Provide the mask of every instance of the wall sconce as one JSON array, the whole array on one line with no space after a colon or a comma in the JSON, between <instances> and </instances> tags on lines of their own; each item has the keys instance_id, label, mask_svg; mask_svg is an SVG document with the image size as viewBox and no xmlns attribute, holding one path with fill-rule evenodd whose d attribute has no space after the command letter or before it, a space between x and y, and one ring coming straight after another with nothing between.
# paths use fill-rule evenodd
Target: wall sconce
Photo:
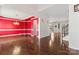
<instances>
[{"instance_id":1,"label":"wall sconce","mask_svg":"<svg viewBox=\"0 0 79 59\"><path fill-rule=\"evenodd\" d=\"M74 12L79 12L79 4L75 4L77 5L74 5Z\"/></svg>"}]
</instances>

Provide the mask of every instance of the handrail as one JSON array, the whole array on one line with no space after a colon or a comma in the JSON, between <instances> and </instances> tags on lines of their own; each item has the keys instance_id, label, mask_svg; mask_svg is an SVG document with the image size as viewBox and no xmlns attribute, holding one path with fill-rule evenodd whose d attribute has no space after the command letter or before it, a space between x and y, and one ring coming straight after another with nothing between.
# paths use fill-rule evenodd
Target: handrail
<instances>
[{"instance_id":1,"label":"handrail","mask_svg":"<svg viewBox=\"0 0 79 59\"><path fill-rule=\"evenodd\" d=\"M53 22L49 24L51 25L49 27L52 32L57 32L55 31L59 32L59 30L62 34L62 37L64 37L68 35L68 30L69 24L68 26L68 21L60 21L62 22L58 21L57 22Z\"/></svg>"},{"instance_id":2,"label":"handrail","mask_svg":"<svg viewBox=\"0 0 79 59\"><path fill-rule=\"evenodd\" d=\"M63 37L67 36L68 34L68 24L62 27L62 31Z\"/></svg>"}]
</instances>

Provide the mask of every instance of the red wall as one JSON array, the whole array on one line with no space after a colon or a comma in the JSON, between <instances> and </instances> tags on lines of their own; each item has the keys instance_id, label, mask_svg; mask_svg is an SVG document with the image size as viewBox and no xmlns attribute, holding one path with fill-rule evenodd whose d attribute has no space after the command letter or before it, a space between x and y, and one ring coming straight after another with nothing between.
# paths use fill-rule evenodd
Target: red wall
<instances>
[{"instance_id":1,"label":"red wall","mask_svg":"<svg viewBox=\"0 0 79 59\"><path fill-rule=\"evenodd\" d=\"M8 18L0 16L0 36L3 35L7 35L16 34L27 33L25 34L29 33L32 34L33 32L34 31L29 29L33 29L33 20L30 19L34 18L34 16L27 18L21 21L17 19L12 18ZM15 25L14 22L17 22L15 21L19 22L19 25Z\"/></svg>"}]
</instances>

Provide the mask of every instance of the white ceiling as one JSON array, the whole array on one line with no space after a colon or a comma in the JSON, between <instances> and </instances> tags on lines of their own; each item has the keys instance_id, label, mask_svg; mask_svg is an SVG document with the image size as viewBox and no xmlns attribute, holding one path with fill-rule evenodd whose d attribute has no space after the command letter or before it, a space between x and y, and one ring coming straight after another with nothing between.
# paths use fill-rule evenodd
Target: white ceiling
<instances>
[{"instance_id":1,"label":"white ceiling","mask_svg":"<svg viewBox=\"0 0 79 59\"><path fill-rule=\"evenodd\" d=\"M53 6L55 5L53 4L39 4L38 7L38 11L41 11Z\"/></svg>"},{"instance_id":2,"label":"white ceiling","mask_svg":"<svg viewBox=\"0 0 79 59\"><path fill-rule=\"evenodd\" d=\"M36 13L41 13L45 15L53 17L51 16L68 16L68 12L69 8L68 10L68 5L64 4L6 4L8 5L4 4L0 6L4 7L8 7L22 12L27 13L33 13L31 14Z\"/></svg>"},{"instance_id":3,"label":"white ceiling","mask_svg":"<svg viewBox=\"0 0 79 59\"><path fill-rule=\"evenodd\" d=\"M6 4L8 5L5 4L0 6L13 9L26 13L33 13L37 12L37 7L38 9L37 5L33 4Z\"/></svg>"},{"instance_id":4,"label":"white ceiling","mask_svg":"<svg viewBox=\"0 0 79 59\"><path fill-rule=\"evenodd\" d=\"M45 9L51 6L54 6L50 4L2 4L4 5L0 5L0 6L5 7L6 7L18 10L24 12L32 13L36 13Z\"/></svg>"},{"instance_id":5,"label":"white ceiling","mask_svg":"<svg viewBox=\"0 0 79 59\"><path fill-rule=\"evenodd\" d=\"M48 16L49 17L59 17L63 16L64 17L68 17L69 15L69 5L67 4L57 4L55 5L50 7L39 12L41 13Z\"/></svg>"}]
</instances>

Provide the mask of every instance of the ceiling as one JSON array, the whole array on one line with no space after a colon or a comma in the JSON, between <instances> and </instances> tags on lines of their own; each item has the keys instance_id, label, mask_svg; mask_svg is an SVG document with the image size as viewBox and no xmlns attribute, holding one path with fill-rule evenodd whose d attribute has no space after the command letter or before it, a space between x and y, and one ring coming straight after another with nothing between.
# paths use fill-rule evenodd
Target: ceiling
<instances>
[{"instance_id":1,"label":"ceiling","mask_svg":"<svg viewBox=\"0 0 79 59\"><path fill-rule=\"evenodd\" d=\"M50 17L55 16L53 17L58 16L68 16L69 11L68 13L69 8L68 10L68 4L2 4L4 5L0 5L0 6L5 7L11 8L22 12L26 13L30 14L29 13L33 14L34 13L40 13L46 15Z\"/></svg>"},{"instance_id":2,"label":"ceiling","mask_svg":"<svg viewBox=\"0 0 79 59\"><path fill-rule=\"evenodd\" d=\"M50 7L39 12L41 13L48 16L49 17L59 17L63 16L64 17L68 17L69 15L69 5L67 4L57 4L55 5Z\"/></svg>"},{"instance_id":3,"label":"ceiling","mask_svg":"<svg viewBox=\"0 0 79 59\"><path fill-rule=\"evenodd\" d=\"M37 5L33 4L5 4L0 6L13 9L26 13L33 13L37 12Z\"/></svg>"}]
</instances>

